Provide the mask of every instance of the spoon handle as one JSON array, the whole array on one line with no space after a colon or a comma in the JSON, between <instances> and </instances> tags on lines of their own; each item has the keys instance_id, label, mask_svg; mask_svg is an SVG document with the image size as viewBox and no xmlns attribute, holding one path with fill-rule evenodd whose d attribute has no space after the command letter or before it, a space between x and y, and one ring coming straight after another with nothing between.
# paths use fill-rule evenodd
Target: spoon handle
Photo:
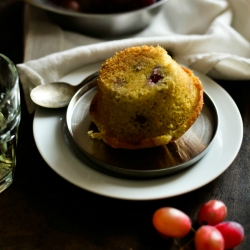
<instances>
[{"instance_id":1,"label":"spoon handle","mask_svg":"<svg viewBox=\"0 0 250 250\"><path fill-rule=\"evenodd\" d=\"M77 85L75 87L77 92L80 88L81 88L87 83L95 78L97 78L99 74L99 71L97 71L93 73L87 77L81 82Z\"/></svg>"}]
</instances>

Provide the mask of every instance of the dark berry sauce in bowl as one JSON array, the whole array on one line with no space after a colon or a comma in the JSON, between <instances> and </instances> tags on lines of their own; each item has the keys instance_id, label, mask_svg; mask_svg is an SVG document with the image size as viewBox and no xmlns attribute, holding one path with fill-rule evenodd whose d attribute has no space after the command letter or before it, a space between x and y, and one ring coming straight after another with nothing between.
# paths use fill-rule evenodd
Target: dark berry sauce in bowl
<instances>
[{"instance_id":1,"label":"dark berry sauce in bowl","mask_svg":"<svg viewBox=\"0 0 250 250\"><path fill-rule=\"evenodd\" d=\"M149 6L161 0L48 0L51 2L61 7L63 7L67 9L80 12L94 14L103 14L118 13L131 11L143 8L147 6Z\"/></svg>"}]
</instances>

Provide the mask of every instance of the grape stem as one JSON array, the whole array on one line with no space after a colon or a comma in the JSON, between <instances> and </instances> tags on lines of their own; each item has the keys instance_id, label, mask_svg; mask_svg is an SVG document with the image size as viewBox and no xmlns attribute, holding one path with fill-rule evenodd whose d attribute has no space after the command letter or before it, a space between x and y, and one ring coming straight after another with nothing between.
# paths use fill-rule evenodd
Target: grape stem
<instances>
[{"instance_id":1,"label":"grape stem","mask_svg":"<svg viewBox=\"0 0 250 250\"><path fill-rule=\"evenodd\" d=\"M185 250L186 246L187 247L193 242L194 238L190 239L184 246L181 246L178 242L176 238L174 238L174 242L175 244L179 249L180 250ZM191 227L191 231L194 233L197 231L195 229Z\"/></svg>"}]
</instances>

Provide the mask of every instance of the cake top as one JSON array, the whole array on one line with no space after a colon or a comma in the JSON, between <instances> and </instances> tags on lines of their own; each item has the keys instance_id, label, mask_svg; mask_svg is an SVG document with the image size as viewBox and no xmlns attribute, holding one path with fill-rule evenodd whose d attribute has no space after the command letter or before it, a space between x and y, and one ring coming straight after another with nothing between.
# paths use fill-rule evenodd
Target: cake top
<instances>
[{"instance_id":1,"label":"cake top","mask_svg":"<svg viewBox=\"0 0 250 250\"><path fill-rule=\"evenodd\" d=\"M129 95L134 98L134 97L146 94L152 91L152 86L158 93L161 89L170 87L170 86L176 71L175 64L172 63L173 59L170 57L165 49L159 46L156 47L143 45L145 46L140 46L128 48L120 52L116 53L114 57L110 58L103 63L98 82L109 86L106 86L120 94L124 94Z\"/></svg>"}]
</instances>

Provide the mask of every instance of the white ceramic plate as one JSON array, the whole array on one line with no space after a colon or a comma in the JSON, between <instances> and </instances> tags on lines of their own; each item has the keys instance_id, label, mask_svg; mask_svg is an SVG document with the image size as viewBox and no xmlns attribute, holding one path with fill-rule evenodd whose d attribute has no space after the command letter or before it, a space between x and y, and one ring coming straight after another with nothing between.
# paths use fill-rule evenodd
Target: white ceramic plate
<instances>
[{"instance_id":1,"label":"white ceramic plate","mask_svg":"<svg viewBox=\"0 0 250 250\"><path fill-rule=\"evenodd\" d=\"M39 151L42 156L47 163L55 172L66 180L79 187L94 193L105 196L116 198L132 200L147 200L165 198L174 196L189 192L201 187L215 179L227 169L235 158L240 148L243 136L243 126L241 116L237 107L232 99L223 88L209 78L200 73L195 71L194 73L199 77L203 84L204 88L213 100L216 105L220 122L217 135L212 146L205 156L193 166L181 172L174 175L162 178L149 180L131 180L119 178L107 175L97 171L88 166L94 163L87 159L80 161L69 148L66 143L64 138L63 129L64 120L66 109L49 110L51 109L38 108L34 117L33 130L35 141ZM97 63L74 72L63 78L62 80L75 84L81 81L82 79L100 68L101 63Z\"/></svg>"}]
</instances>

